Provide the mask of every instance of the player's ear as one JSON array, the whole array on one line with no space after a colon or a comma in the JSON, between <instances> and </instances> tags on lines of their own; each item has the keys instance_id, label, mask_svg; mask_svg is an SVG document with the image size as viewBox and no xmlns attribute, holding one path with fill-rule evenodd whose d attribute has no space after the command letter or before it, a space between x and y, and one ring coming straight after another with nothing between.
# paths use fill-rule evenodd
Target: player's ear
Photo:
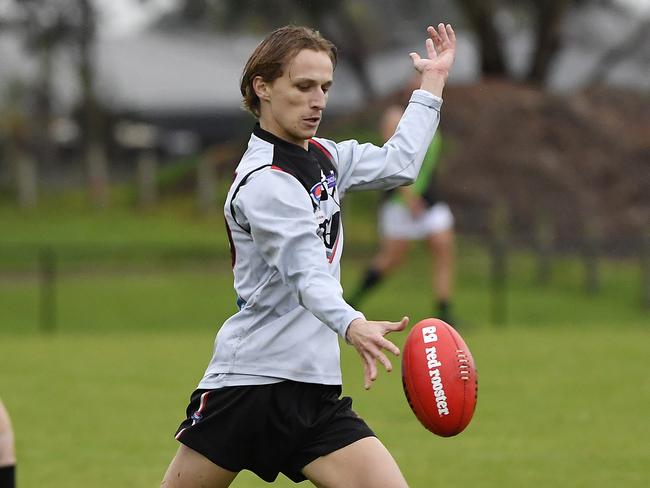
<instances>
[{"instance_id":1,"label":"player's ear","mask_svg":"<svg viewBox=\"0 0 650 488\"><path fill-rule=\"evenodd\" d=\"M261 76L257 76L252 80L252 85L253 89L260 100L270 101L270 87L269 83L264 80Z\"/></svg>"}]
</instances>

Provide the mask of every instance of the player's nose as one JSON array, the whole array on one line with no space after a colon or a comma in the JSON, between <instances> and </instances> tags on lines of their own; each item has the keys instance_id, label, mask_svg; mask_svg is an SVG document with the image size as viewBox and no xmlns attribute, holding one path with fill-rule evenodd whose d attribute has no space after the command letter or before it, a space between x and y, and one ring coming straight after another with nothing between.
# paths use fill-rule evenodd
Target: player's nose
<instances>
[{"instance_id":1,"label":"player's nose","mask_svg":"<svg viewBox=\"0 0 650 488\"><path fill-rule=\"evenodd\" d=\"M326 93L321 89L317 89L311 99L311 108L322 110L325 108L327 100Z\"/></svg>"}]
</instances>

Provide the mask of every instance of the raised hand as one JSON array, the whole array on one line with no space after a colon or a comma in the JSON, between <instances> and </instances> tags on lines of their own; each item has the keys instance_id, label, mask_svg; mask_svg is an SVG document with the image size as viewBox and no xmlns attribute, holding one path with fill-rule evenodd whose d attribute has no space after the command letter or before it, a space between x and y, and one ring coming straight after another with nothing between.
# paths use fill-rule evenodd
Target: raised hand
<instances>
[{"instance_id":1,"label":"raised hand","mask_svg":"<svg viewBox=\"0 0 650 488\"><path fill-rule=\"evenodd\" d=\"M427 28L429 36L425 43L427 54L427 58L422 58L418 53L414 52L409 54L413 62L414 68L422 74L422 88L427 90L438 96L442 95L442 89L454 61L456 46L456 36L450 24L439 23L437 31L432 25Z\"/></svg>"},{"instance_id":2,"label":"raised hand","mask_svg":"<svg viewBox=\"0 0 650 488\"><path fill-rule=\"evenodd\" d=\"M400 352L398 347L384 337L387 333L402 330L408 325L409 319L404 316L400 322L376 321L368 321L360 318L353 320L348 328L346 337L348 342L353 345L361 357L364 367L364 385L365 389L369 389L377 377L377 370L376 361L380 362L388 372L392 371L392 364L382 350L386 350L397 356Z\"/></svg>"}]
</instances>

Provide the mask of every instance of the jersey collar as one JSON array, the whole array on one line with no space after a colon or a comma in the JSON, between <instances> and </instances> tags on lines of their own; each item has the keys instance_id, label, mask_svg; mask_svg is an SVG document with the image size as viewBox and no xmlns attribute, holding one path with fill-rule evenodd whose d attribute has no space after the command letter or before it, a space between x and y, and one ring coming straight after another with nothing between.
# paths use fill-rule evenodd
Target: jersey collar
<instances>
[{"instance_id":1,"label":"jersey collar","mask_svg":"<svg viewBox=\"0 0 650 488\"><path fill-rule=\"evenodd\" d=\"M286 141L267 131L261 128L260 124L256 122L253 132L254 135L272 144L280 146L290 151L294 151L298 153L304 155L309 151L296 144Z\"/></svg>"}]
</instances>

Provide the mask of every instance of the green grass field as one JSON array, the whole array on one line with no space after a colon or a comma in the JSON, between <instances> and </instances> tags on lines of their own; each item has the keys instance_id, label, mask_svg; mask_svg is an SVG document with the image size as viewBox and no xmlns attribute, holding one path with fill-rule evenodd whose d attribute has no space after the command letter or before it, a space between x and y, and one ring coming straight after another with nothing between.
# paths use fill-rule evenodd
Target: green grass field
<instances>
[{"instance_id":1,"label":"green grass field","mask_svg":"<svg viewBox=\"0 0 650 488\"><path fill-rule=\"evenodd\" d=\"M457 438L445 439L435 437L420 426L404 401L398 372L383 374L370 392L362 391L359 361L348 347L343 350L345 393L353 396L357 411L366 418L397 459L412 487L427 487L456 485L490 487L646 487L648 483L650 381L646 375L648 331L619 326L588 329L551 327L542 329L512 328L497 331L484 329L465 334L479 366L480 382L478 410L468 429ZM156 486L176 446L171 434L180 420L188 396L208 361L213 337L212 331L182 331L87 334L67 333L52 337L3 335L0 350L0 390L13 417L19 460L20 487L133 487ZM246 473L233 486L253 487L265 484ZM277 486L291 486L284 477Z\"/></svg>"},{"instance_id":2,"label":"green grass field","mask_svg":"<svg viewBox=\"0 0 650 488\"><path fill-rule=\"evenodd\" d=\"M483 487L649 487L650 381L647 374L650 315L639 306L638 270L632 261L603 261L601 291L595 296L583 292L580 262L570 257L556 260L550 285L542 288L534 283L534 260L524 252L512 256L506 299L507 323L492 325L487 258L481 246L465 239L460 243L455 304L465 338L479 367L479 404L473 421L462 435L449 439L436 438L417 423L402 394L399 370L381 376L370 392L363 391L361 363L350 348L343 345L344 390L397 459L413 488L457 485ZM0 394L11 413L17 438L19 487L156 487L177 445L172 434L180 421L189 396L209 360L217 327L235 308L228 260L208 256L207 261L128 258L74 260L71 256L61 261L57 291L58 330L53 335L38 332L38 281L27 253L15 260L5 255L0 262ZM73 210L25 215L0 209L0 215L15 231L0 235L0 243L80 242L92 245L159 242L168 245L192 243L225 248L218 217L189 218L190 211L174 209L168 221L165 210L139 217L120 210L94 215ZM369 318L396 320L406 313L415 321L431 315L426 256L417 248L404 268L367 301L363 310ZM343 262L343 282L347 289L358 277L369 256L352 248ZM372 224L367 220L354 223L351 242L372 242ZM244 472L232 486L257 487L266 484ZM275 486L292 486L282 477ZM406 334L393 337L400 345Z\"/></svg>"}]
</instances>

